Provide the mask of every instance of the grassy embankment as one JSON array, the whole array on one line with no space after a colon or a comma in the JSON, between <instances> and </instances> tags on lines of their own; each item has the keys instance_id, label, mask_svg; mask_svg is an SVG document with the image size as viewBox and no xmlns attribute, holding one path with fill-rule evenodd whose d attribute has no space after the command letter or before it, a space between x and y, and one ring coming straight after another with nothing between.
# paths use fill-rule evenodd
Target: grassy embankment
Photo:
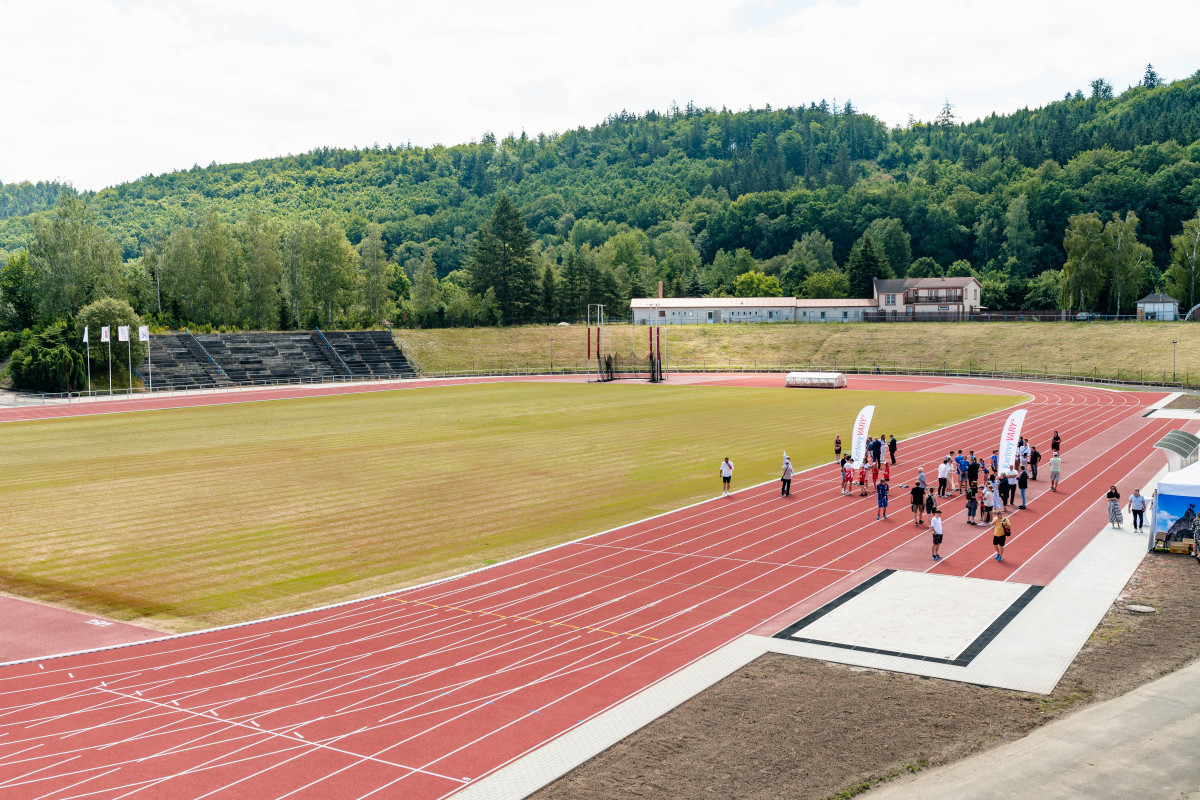
<instances>
[{"instance_id":1,"label":"grassy embankment","mask_svg":"<svg viewBox=\"0 0 1200 800\"><path fill-rule=\"evenodd\" d=\"M0 506L7 512L0 536L0 590L166 629L185 630L244 620L374 593L478 566L656 514L718 493L717 464L727 454L736 462L735 489L777 476L782 449L800 466L826 462L833 433L847 428L857 407L877 401L874 429L905 436L1005 407L1015 398L942 394L935 405L921 394L672 386L487 384L4 424L0 447L6 478L0 485Z\"/></svg>"},{"instance_id":2,"label":"grassy embankment","mask_svg":"<svg viewBox=\"0 0 1200 800\"><path fill-rule=\"evenodd\" d=\"M670 362L676 366L799 366L803 365L882 366L915 369L926 368L977 369L1084 374L1121 378L1171 379L1173 340L1177 340L1174 368L1180 381L1200 382L1200 325L1181 323L1096 323L940 323L677 326L670 328ZM584 326L526 326L510 328L404 330L396 333L421 368L429 372L483 369L546 369L549 365L549 335L554 337L555 368L585 364L586 334ZM647 329L611 325L611 340L626 357L634 343L641 357L647 352Z\"/></svg>"}]
</instances>

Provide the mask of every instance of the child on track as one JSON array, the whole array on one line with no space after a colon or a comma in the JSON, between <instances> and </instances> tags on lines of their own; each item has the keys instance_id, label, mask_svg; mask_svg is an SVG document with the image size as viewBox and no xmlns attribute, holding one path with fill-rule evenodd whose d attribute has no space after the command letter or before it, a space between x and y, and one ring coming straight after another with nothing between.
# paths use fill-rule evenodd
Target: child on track
<instances>
[{"instance_id":1,"label":"child on track","mask_svg":"<svg viewBox=\"0 0 1200 800\"><path fill-rule=\"evenodd\" d=\"M876 485L877 501L877 522L880 518L882 513L882 519L887 520L887 512L889 489L888 481L884 480Z\"/></svg>"},{"instance_id":2,"label":"child on track","mask_svg":"<svg viewBox=\"0 0 1200 800\"><path fill-rule=\"evenodd\" d=\"M860 489L860 496L864 497L867 496L867 473L866 458L860 463L858 471L858 482Z\"/></svg>"}]
</instances>

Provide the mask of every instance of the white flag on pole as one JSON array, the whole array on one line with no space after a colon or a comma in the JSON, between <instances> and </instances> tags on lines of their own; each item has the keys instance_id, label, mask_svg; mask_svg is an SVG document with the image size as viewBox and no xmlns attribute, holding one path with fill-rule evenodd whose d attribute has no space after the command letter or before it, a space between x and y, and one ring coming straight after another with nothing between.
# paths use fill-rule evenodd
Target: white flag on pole
<instances>
[{"instance_id":1,"label":"white flag on pole","mask_svg":"<svg viewBox=\"0 0 1200 800\"><path fill-rule=\"evenodd\" d=\"M118 326L118 337L119 341L126 342L130 342L129 336L130 330L128 325Z\"/></svg>"},{"instance_id":2,"label":"white flag on pole","mask_svg":"<svg viewBox=\"0 0 1200 800\"><path fill-rule=\"evenodd\" d=\"M82 339L83 343L89 343L89 330L88 326L85 326Z\"/></svg>"},{"instance_id":3,"label":"white flag on pole","mask_svg":"<svg viewBox=\"0 0 1200 800\"><path fill-rule=\"evenodd\" d=\"M1026 414L1026 410L1021 409L1013 412L1006 421L1002 430L1000 439L997 466L999 470L1005 470L1013 466L1017 459L1017 444Z\"/></svg>"},{"instance_id":4,"label":"white flag on pole","mask_svg":"<svg viewBox=\"0 0 1200 800\"><path fill-rule=\"evenodd\" d=\"M149 330L148 326L140 326L138 330L138 340L141 342L149 342L150 340Z\"/></svg>"},{"instance_id":5,"label":"white flag on pole","mask_svg":"<svg viewBox=\"0 0 1200 800\"><path fill-rule=\"evenodd\" d=\"M101 342L104 343L110 342L110 326L101 326Z\"/></svg>"},{"instance_id":6,"label":"white flag on pole","mask_svg":"<svg viewBox=\"0 0 1200 800\"><path fill-rule=\"evenodd\" d=\"M874 405L868 405L861 410L855 422L852 432L851 458L855 464L863 463L866 453L866 438L875 407Z\"/></svg>"}]
</instances>

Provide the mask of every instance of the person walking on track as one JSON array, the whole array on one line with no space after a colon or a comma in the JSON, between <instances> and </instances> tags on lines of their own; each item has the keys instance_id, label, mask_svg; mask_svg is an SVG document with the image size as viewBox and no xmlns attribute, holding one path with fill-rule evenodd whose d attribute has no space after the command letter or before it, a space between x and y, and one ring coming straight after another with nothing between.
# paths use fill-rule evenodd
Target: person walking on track
<instances>
[{"instance_id":1,"label":"person walking on track","mask_svg":"<svg viewBox=\"0 0 1200 800\"><path fill-rule=\"evenodd\" d=\"M1135 487L1129 501L1133 520L1133 526L1135 531L1144 529L1144 513L1146 506L1145 497L1140 494L1140 490Z\"/></svg>"},{"instance_id":2,"label":"person walking on track","mask_svg":"<svg viewBox=\"0 0 1200 800\"><path fill-rule=\"evenodd\" d=\"M790 497L790 486L794 471L790 460L785 453L784 458L781 481L782 485L781 494L784 497Z\"/></svg>"},{"instance_id":3,"label":"person walking on track","mask_svg":"<svg viewBox=\"0 0 1200 800\"><path fill-rule=\"evenodd\" d=\"M1051 450L1056 454L1061 452L1061 439L1059 434L1056 429L1053 434L1051 445Z\"/></svg>"},{"instance_id":4,"label":"person walking on track","mask_svg":"<svg viewBox=\"0 0 1200 800\"><path fill-rule=\"evenodd\" d=\"M999 562L1003 562L1003 553L1007 538L1011 533L1011 526L1007 517L1002 514L997 514L993 529L993 544L996 551L995 560Z\"/></svg>"},{"instance_id":5,"label":"person walking on track","mask_svg":"<svg viewBox=\"0 0 1200 800\"><path fill-rule=\"evenodd\" d=\"M1023 465L1017 479L1017 485L1021 499L1018 509L1026 509L1026 493L1028 488L1029 474L1025 466Z\"/></svg>"},{"instance_id":6,"label":"person walking on track","mask_svg":"<svg viewBox=\"0 0 1200 800\"><path fill-rule=\"evenodd\" d=\"M1031 480L1037 480L1038 466L1042 457L1035 444L1032 448L1029 459L1031 476Z\"/></svg>"},{"instance_id":7,"label":"person walking on track","mask_svg":"<svg viewBox=\"0 0 1200 800\"><path fill-rule=\"evenodd\" d=\"M728 496L731 492L731 482L734 466L727 456L720 465L720 472L722 479L722 496Z\"/></svg>"},{"instance_id":8,"label":"person walking on track","mask_svg":"<svg viewBox=\"0 0 1200 800\"><path fill-rule=\"evenodd\" d=\"M842 495L850 495L853 490L853 468L851 463L848 458L843 457L841 463L842 479Z\"/></svg>"},{"instance_id":9,"label":"person walking on track","mask_svg":"<svg viewBox=\"0 0 1200 800\"><path fill-rule=\"evenodd\" d=\"M885 521L887 518L887 510L889 495L889 483L885 480L876 484L877 500L877 520L880 520L880 514Z\"/></svg>"},{"instance_id":10,"label":"person walking on track","mask_svg":"<svg viewBox=\"0 0 1200 800\"><path fill-rule=\"evenodd\" d=\"M926 490L924 486L915 482L910 492L911 498L911 507L914 517L914 525L919 527L923 522L925 494Z\"/></svg>"},{"instance_id":11,"label":"person walking on track","mask_svg":"<svg viewBox=\"0 0 1200 800\"><path fill-rule=\"evenodd\" d=\"M897 441L894 435L891 435L889 439L888 446L891 464L896 464Z\"/></svg>"},{"instance_id":12,"label":"person walking on track","mask_svg":"<svg viewBox=\"0 0 1200 800\"><path fill-rule=\"evenodd\" d=\"M1051 489L1052 492L1057 492L1058 485L1061 474L1061 460L1058 451L1052 451L1052 456L1049 462L1050 473L1049 473Z\"/></svg>"},{"instance_id":13,"label":"person walking on track","mask_svg":"<svg viewBox=\"0 0 1200 800\"><path fill-rule=\"evenodd\" d=\"M842 444L841 440L840 435L835 435L835 440L834 444L835 452L835 458L840 458L842 451Z\"/></svg>"},{"instance_id":14,"label":"person walking on track","mask_svg":"<svg viewBox=\"0 0 1200 800\"><path fill-rule=\"evenodd\" d=\"M943 539L942 519L940 510L935 510L931 519L930 524L932 535L932 560L936 561L941 559L938 552Z\"/></svg>"},{"instance_id":15,"label":"person walking on track","mask_svg":"<svg viewBox=\"0 0 1200 800\"><path fill-rule=\"evenodd\" d=\"M1110 487L1110 489L1106 496L1108 500L1108 516L1110 524L1114 529L1118 529L1122 527L1123 523L1123 515L1121 510L1120 501L1121 496L1115 485Z\"/></svg>"},{"instance_id":16,"label":"person walking on track","mask_svg":"<svg viewBox=\"0 0 1200 800\"><path fill-rule=\"evenodd\" d=\"M938 465L938 472L937 497L945 497L946 495L949 471L949 459L944 459L942 463Z\"/></svg>"}]
</instances>

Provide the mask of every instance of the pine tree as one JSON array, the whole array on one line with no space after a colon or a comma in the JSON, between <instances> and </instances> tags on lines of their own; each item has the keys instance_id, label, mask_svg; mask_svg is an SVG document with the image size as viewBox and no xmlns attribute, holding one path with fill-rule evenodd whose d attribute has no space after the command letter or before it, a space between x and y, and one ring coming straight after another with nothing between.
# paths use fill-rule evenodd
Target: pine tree
<instances>
[{"instance_id":1,"label":"pine tree","mask_svg":"<svg viewBox=\"0 0 1200 800\"><path fill-rule=\"evenodd\" d=\"M1155 89L1163 83L1151 64L1147 64L1142 82L1142 86L1148 89Z\"/></svg>"},{"instance_id":2,"label":"pine tree","mask_svg":"<svg viewBox=\"0 0 1200 800\"><path fill-rule=\"evenodd\" d=\"M501 194L491 217L479 231L479 238L471 258L471 290L482 295L490 288L495 290L496 302L505 323L519 323L531 320L538 304L536 271L532 256L533 235L527 228L525 220L513 202L506 194Z\"/></svg>"},{"instance_id":3,"label":"pine tree","mask_svg":"<svg viewBox=\"0 0 1200 800\"><path fill-rule=\"evenodd\" d=\"M846 264L846 274L849 284L850 296L860 298L870 298L873 294L873 282L876 278L885 279L894 277L886 256L878 244L871 239L869 235L865 234L852 248Z\"/></svg>"},{"instance_id":4,"label":"pine tree","mask_svg":"<svg viewBox=\"0 0 1200 800\"><path fill-rule=\"evenodd\" d=\"M554 272L551 265L547 264L543 270L542 279L542 312L546 322L551 322L554 316L556 293L556 284Z\"/></svg>"}]
</instances>

